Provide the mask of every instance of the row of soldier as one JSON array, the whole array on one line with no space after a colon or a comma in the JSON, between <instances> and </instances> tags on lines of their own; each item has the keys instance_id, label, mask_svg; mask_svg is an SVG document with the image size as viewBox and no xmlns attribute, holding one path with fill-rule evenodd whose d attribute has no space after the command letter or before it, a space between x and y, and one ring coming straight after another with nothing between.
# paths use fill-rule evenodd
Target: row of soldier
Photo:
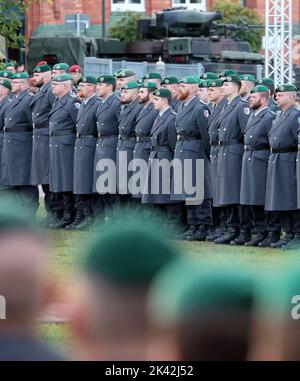
<instances>
[{"instance_id":1,"label":"row of soldier","mask_svg":"<svg viewBox=\"0 0 300 381\"><path fill-rule=\"evenodd\" d=\"M149 73L138 82L134 70L121 70L112 75L104 75L97 78L83 75L76 90L67 64L57 64L52 69L43 61L34 69L35 85L39 89L33 97L28 93L28 73L16 73L9 81L9 72L0 73L1 103L0 120L3 138L1 185L8 187L20 197L26 196L35 210L38 204L38 184L43 186L47 214L47 225L54 228L85 229L111 211L116 204L136 205L142 203L156 205L167 214L170 223L188 225L177 238L252 246L292 247L299 242L299 215L297 195L296 157L300 113L295 107L296 87L286 84L275 89L270 79L256 81L252 75L240 75L228 69L219 74L206 73L201 77L189 76L180 80L173 76L162 79L158 73ZM133 195L121 186L123 180L116 176L117 192L98 194L96 164L102 159L110 159L123 168L120 172L126 179L130 177L128 165L132 159L147 159L190 160L194 163L199 159L204 160L204 200L200 205L188 204L188 194L145 194ZM194 183L198 175L194 164L191 175ZM121 162L122 153L126 153L126 163ZM286 234L281 238L282 229Z\"/></svg>"}]
</instances>

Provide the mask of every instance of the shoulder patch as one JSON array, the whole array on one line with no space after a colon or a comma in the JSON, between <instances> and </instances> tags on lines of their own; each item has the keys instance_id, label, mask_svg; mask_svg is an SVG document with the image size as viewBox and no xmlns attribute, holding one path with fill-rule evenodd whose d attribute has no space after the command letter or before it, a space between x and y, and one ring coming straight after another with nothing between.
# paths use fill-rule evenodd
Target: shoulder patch
<instances>
[{"instance_id":1,"label":"shoulder patch","mask_svg":"<svg viewBox=\"0 0 300 381\"><path fill-rule=\"evenodd\" d=\"M205 117L208 118L210 115L209 110L205 109L204 112L203 111Z\"/></svg>"},{"instance_id":2,"label":"shoulder patch","mask_svg":"<svg viewBox=\"0 0 300 381\"><path fill-rule=\"evenodd\" d=\"M248 115L250 114L250 108L248 107L244 107L243 109L245 114Z\"/></svg>"},{"instance_id":3,"label":"shoulder patch","mask_svg":"<svg viewBox=\"0 0 300 381\"><path fill-rule=\"evenodd\" d=\"M76 98L77 95L73 92L73 90L70 91L70 95L72 98Z\"/></svg>"}]
</instances>

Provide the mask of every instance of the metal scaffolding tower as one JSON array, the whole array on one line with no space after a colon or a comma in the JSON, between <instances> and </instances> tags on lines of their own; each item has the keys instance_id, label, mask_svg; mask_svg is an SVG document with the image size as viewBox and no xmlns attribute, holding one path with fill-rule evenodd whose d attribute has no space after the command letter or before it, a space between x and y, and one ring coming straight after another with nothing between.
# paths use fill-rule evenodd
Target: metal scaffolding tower
<instances>
[{"instance_id":1,"label":"metal scaffolding tower","mask_svg":"<svg viewBox=\"0 0 300 381\"><path fill-rule=\"evenodd\" d=\"M266 0L265 25L265 76L273 78L276 86L285 82L292 82L293 78L292 61L292 0Z\"/></svg>"}]
</instances>

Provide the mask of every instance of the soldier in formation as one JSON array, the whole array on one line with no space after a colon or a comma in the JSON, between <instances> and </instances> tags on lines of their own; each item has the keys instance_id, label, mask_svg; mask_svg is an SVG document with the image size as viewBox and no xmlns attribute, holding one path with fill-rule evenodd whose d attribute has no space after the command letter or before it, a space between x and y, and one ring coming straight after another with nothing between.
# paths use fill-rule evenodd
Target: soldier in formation
<instances>
[{"instance_id":1,"label":"soldier in formation","mask_svg":"<svg viewBox=\"0 0 300 381\"><path fill-rule=\"evenodd\" d=\"M43 226L81 230L104 223L107 217L112 219L114 209L119 206L154 205L167 216L170 225L183 224L179 238L225 244L292 249L300 244L299 211L300 203L298 159L300 113L295 106L296 88L289 83L275 88L270 77L256 81L251 74L240 75L230 68L220 73L206 72L201 77L190 76L180 79L175 76L164 77L154 72L145 74L140 80L132 69L120 69L112 75L103 75L98 78L84 74L80 66L58 63L51 69L46 62L38 62L33 74L38 91L32 96L29 92L29 77L27 73L13 73L6 67L0 74L0 138L1 160L0 187L13 193L18 201L28 203L35 214L39 200L38 185L42 188L45 198L46 219ZM171 163L168 171L164 173L160 166L158 178L153 178L156 165L162 165L162 159ZM169 193L158 189L165 178L171 183ZM201 176L202 193L197 195L196 186ZM142 166L145 173L135 182ZM151 189L153 183L158 190L155 194ZM192 187L185 187L190 178Z\"/></svg>"}]
</instances>

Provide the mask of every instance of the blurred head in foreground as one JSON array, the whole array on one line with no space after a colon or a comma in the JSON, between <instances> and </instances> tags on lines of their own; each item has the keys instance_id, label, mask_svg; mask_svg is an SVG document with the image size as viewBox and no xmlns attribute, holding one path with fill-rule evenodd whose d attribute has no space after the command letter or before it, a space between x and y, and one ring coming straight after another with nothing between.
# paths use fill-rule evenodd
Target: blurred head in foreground
<instances>
[{"instance_id":1,"label":"blurred head in foreground","mask_svg":"<svg viewBox=\"0 0 300 381\"><path fill-rule=\"evenodd\" d=\"M49 268L49 261L46 241L40 234L34 225L31 214L15 205L11 200L2 195L0 203L0 293L1 297L0 304L0 360L45 360L58 359L37 337L37 320L42 310L48 302L53 291Z\"/></svg>"},{"instance_id":2,"label":"blurred head in foreground","mask_svg":"<svg viewBox=\"0 0 300 381\"><path fill-rule=\"evenodd\" d=\"M151 290L149 300L149 317L153 331L152 340L150 344L149 355L151 360L178 360L191 361L218 360L222 361L237 360L246 360L248 355L251 321L254 304L254 284L251 277L246 274L236 272L229 268L217 268L209 266L199 267L198 263L180 261L172 265L157 278Z\"/></svg>"},{"instance_id":3,"label":"blurred head in foreground","mask_svg":"<svg viewBox=\"0 0 300 381\"><path fill-rule=\"evenodd\" d=\"M74 320L74 331L78 341L81 358L108 360L145 360L148 336L148 328L146 312L146 301L149 287L154 277L163 268L177 257L176 251L155 232L154 224L147 223L147 219L141 220L136 216L124 216L119 221L109 225L100 237L96 239L88 252L84 266L86 282L86 290L83 296L84 302L82 306Z\"/></svg>"}]
</instances>

